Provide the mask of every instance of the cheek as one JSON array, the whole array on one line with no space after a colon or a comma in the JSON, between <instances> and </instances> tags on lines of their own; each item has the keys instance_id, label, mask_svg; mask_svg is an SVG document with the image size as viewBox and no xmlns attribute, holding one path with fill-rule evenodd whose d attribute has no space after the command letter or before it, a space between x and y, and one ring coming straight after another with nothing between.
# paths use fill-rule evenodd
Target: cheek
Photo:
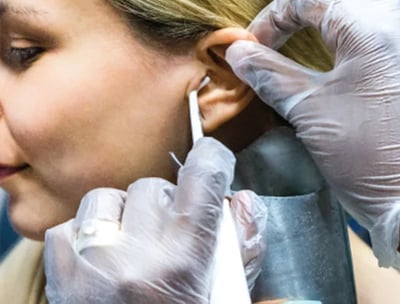
<instances>
[{"instance_id":1,"label":"cheek","mask_svg":"<svg viewBox=\"0 0 400 304\"><path fill-rule=\"evenodd\" d=\"M73 134L73 130L83 126L83 121L90 122L90 116L87 109L89 100L84 89L70 81L59 77L55 78L50 82L50 78L38 78L26 81L26 85L19 86L14 90L15 94L9 99L13 101L7 114L10 128L16 140L30 162L34 162L49 153L59 153L65 150Z\"/></svg>"},{"instance_id":2,"label":"cheek","mask_svg":"<svg viewBox=\"0 0 400 304\"><path fill-rule=\"evenodd\" d=\"M37 67L33 66L22 78L17 78L10 89L13 95L9 96L9 111L8 116L11 121L12 132L20 139L20 143L32 158L40 157L42 151L57 142L60 146L52 147L64 150L71 140L75 141L81 138L87 137L90 132L94 132L94 124L99 131L106 119L122 107L126 88L131 88L135 91L134 82L127 83L126 72L115 63L108 64L99 58L94 58L90 61L81 59L88 57L77 54L73 56L64 56L47 59ZM131 75L140 74L140 70L129 70ZM40 142L42 146L36 143Z\"/></svg>"},{"instance_id":3,"label":"cheek","mask_svg":"<svg viewBox=\"0 0 400 304\"><path fill-rule=\"evenodd\" d=\"M10 111L11 129L27 160L37 172L38 176L55 191L71 191L77 188L84 190L97 186L125 186L137 178L144 176L160 176L170 178L169 173L171 163L167 152L174 151L182 158L187 148L188 138L187 108L182 98L182 92L175 92L159 83L154 91L154 85L157 81L153 75L139 65L128 69L113 62L109 68L105 65L89 65L82 62L74 66L68 65L63 66L58 63L54 69L47 67L45 74L33 76L25 80L12 97L14 111Z\"/></svg>"}]
</instances>

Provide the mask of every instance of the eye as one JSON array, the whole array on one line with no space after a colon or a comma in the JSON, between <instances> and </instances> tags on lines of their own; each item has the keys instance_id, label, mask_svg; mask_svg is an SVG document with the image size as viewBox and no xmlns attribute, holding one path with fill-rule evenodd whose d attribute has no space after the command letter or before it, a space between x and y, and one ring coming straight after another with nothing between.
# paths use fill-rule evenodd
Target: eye
<instances>
[{"instance_id":1,"label":"eye","mask_svg":"<svg viewBox=\"0 0 400 304\"><path fill-rule=\"evenodd\" d=\"M25 68L27 67L35 61L45 50L44 48L40 47L15 48L11 47L6 52L5 57L5 61L10 67L15 68Z\"/></svg>"}]
</instances>

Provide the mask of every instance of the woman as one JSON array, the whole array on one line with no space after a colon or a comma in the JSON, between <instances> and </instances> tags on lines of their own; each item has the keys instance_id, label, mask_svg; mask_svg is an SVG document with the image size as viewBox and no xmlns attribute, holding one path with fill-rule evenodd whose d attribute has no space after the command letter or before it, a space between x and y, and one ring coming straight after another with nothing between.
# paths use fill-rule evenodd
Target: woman
<instances>
[{"instance_id":1,"label":"woman","mask_svg":"<svg viewBox=\"0 0 400 304\"><path fill-rule=\"evenodd\" d=\"M135 2L111 2L120 9L115 9L109 4L86 1L78 6L70 6L65 10L63 0L55 3L25 1L17 4L3 1L1 10L3 51L2 70L2 139L5 143L1 163L3 172L19 173L6 180L2 178L2 185L11 195L10 216L18 231L31 239L42 239L45 229L75 216L79 199L90 189L105 185L124 188L132 181L145 176L159 176L173 181L175 169L167 154L172 150L182 160L191 144L188 124L186 99L189 91L195 89L207 73L211 76L212 82L200 98L203 116L203 128L208 133L222 133L219 127L237 115L253 100L255 95L234 76L220 58L225 46L236 39L247 38L247 33L239 29L220 32L210 38L199 40L212 30L230 25L245 26L266 3L240 4L239 8L209 10L206 14L198 14L189 2L185 10L176 3L164 2L155 21L145 21L146 12L133 10L147 7L149 18L160 2L134 5ZM242 141L237 143L237 136L226 137L222 140L235 150L239 150L276 122L271 110L260 103L252 103L249 110L264 118L251 123L252 133L240 127ZM46 210L53 216L44 218L41 213ZM90 18L83 13L95 10ZM185 20L185 27L176 21ZM134 110L127 111L132 105L135 100ZM120 10L132 10L130 15ZM199 11L205 4L197 6ZM162 17L171 19L158 21ZM47 90L37 90L43 86ZM180 17L175 11L182 12ZM265 119L269 112L270 119Z\"/></svg>"},{"instance_id":2,"label":"woman","mask_svg":"<svg viewBox=\"0 0 400 304\"><path fill-rule=\"evenodd\" d=\"M46 230L75 216L82 196L91 189L104 186L125 189L132 182L142 177L157 176L173 182L177 179L175 166L170 160L168 152L172 151L182 160L191 147L188 119L187 97L207 74L211 79L211 83L200 92L199 101L205 132L219 139L235 152L240 150L266 131L282 123L269 108L255 98L255 94L236 77L223 59L226 46L239 39L254 39L250 34L242 29L266 5L266 1L139 1L115 0L105 1L87 0L72 3L66 0L15 1L3 0L0 5L2 58L0 76L0 138L2 149L0 157L1 171L0 185L10 194L9 214L14 227L27 238L42 241ZM22 296L16 303L45 303L43 273L37 270L42 267L41 244L24 241L3 265L2 274L16 273L18 266L7 261L30 251L29 267L17 275L22 292L15 297ZM283 52L314 68L327 70L330 65L328 53L313 33L304 32L283 48Z\"/></svg>"}]
</instances>

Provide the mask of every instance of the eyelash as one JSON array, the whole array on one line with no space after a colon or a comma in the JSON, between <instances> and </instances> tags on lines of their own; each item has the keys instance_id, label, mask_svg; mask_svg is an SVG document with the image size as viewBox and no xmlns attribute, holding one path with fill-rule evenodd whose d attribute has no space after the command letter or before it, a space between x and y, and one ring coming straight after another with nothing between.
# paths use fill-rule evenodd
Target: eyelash
<instances>
[{"instance_id":1,"label":"eyelash","mask_svg":"<svg viewBox=\"0 0 400 304\"><path fill-rule=\"evenodd\" d=\"M5 56L6 61L8 65L12 67L19 68L24 68L29 67L29 65L33 63L45 50L44 48L40 47L15 48L11 47L7 52Z\"/></svg>"}]
</instances>

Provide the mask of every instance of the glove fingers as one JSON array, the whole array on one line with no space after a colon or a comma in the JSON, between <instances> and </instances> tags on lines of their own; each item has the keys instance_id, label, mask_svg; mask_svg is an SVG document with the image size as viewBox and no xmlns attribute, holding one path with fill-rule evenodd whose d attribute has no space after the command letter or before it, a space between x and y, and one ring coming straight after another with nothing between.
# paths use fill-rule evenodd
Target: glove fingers
<instances>
[{"instance_id":1,"label":"glove fingers","mask_svg":"<svg viewBox=\"0 0 400 304\"><path fill-rule=\"evenodd\" d=\"M114 242L116 232L120 230L121 215L124 207L124 202L126 198L126 192L109 188L100 188L91 191L85 195L78 210L77 215L74 221L75 231L78 235L75 244L77 252L81 253L84 249L95 246L101 246L108 245Z\"/></svg>"},{"instance_id":2,"label":"glove fingers","mask_svg":"<svg viewBox=\"0 0 400 304\"><path fill-rule=\"evenodd\" d=\"M234 168L235 159L231 151L214 139L210 138L201 138L195 145L188 156L184 166L180 170L178 178L178 184L175 197L175 207L177 213L185 215L185 221L190 224L183 228L181 223L177 222L176 230L186 229L187 235L190 235L193 243L200 255L205 257L209 255L216 237L216 233L222 213L223 201L232 181Z\"/></svg>"},{"instance_id":3,"label":"glove fingers","mask_svg":"<svg viewBox=\"0 0 400 304\"><path fill-rule=\"evenodd\" d=\"M44 265L47 281L47 285L46 289L53 292L51 293L46 292L49 299L57 298L57 293L56 291L66 285L65 278L72 278L73 276L74 269L71 268L71 261L74 257L73 247L71 247L76 237L74 227L73 220L72 220L47 230L45 236Z\"/></svg>"},{"instance_id":4,"label":"glove fingers","mask_svg":"<svg viewBox=\"0 0 400 304\"><path fill-rule=\"evenodd\" d=\"M327 0L275 0L260 12L250 25L248 29L258 38L261 43L275 49L280 48L293 33L305 27L310 26L318 29L322 19L331 1Z\"/></svg>"},{"instance_id":5,"label":"glove fingers","mask_svg":"<svg viewBox=\"0 0 400 304\"><path fill-rule=\"evenodd\" d=\"M220 210L225 194L227 193L233 178L235 158L231 151L215 139L209 138L203 138L196 142L193 148L188 155L184 165L180 170L178 176L178 186L176 191L174 207L177 213L199 214L211 207L216 207Z\"/></svg>"},{"instance_id":6,"label":"glove fingers","mask_svg":"<svg viewBox=\"0 0 400 304\"><path fill-rule=\"evenodd\" d=\"M283 45L290 36L295 32L305 27L310 26L319 29L320 24L331 1L327 0L275 0L259 13L257 17L253 20L248 29L258 38L261 43L274 49L276 49Z\"/></svg>"},{"instance_id":7,"label":"glove fingers","mask_svg":"<svg viewBox=\"0 0 400 304\"><path fill-rule=\"evenodd\" d=\"M235 225L241 250L241 254L249 288L251 290L254 286L256 280L261 271L261 266L266 247L266 235L267 213L267 208L261 198L251 191L247 190L243 190L235 193L230 202L231 209Z\"/></svg>"},{"instance_id":8,"label":"glove fingers","mask_svg":"<svg viewBox=\"0 0 400 304\"><path fill-rule=\"evenodd\" d=\"M243 190L235 193L230 202L231 209L240 243L243 246L244 252L243 258L245 263L246 263L255 256L262 251L265 246L265 231L267 216L267 209L263 201L253 192L249 190Z\"/></svg>"},{"instance_id":9,"label":"glove fingers","mask_svg":"<svg viewBox=\"0 0 400 304\"><path fill-rule=\"evenodd\" d=\"M103 272L94 266L91 259L86 259L77 253L74 247L76 238L75 227L74 219L54 227L46 231L45 239L44 260L44 265L46 277L46 296L50 303L84 303L82 302L77 302L75 297L77 289L83 292L77 294L81 301L85 298L85 303L93 303L87 298L90 293L95 297L97 294L96 288L100 288L101 284L104 286L110 286L111 282L103 276ZM85 297L79 296L85 293ZM103 267L104 262L100 264Z\"/></svg>"},{"instance_id":10,"label":"glove fingers","mask_svg":"<svg viewBox=\"0 0 400 304\"><path fill-rule=\"evenodd\" d=\"M137 237L148 235L160 235L159 232L162 232L162 227L167 225L169 220L168 213L171 209L170 206L173 200L173 193L175 186L167 181L159 178L147 178L145 179L141 179L130 185L128 189L128 196L125 205L124 212L122 216L122 229Z\"/></svg>"},{"instance_id":11,"label":"glove fingers","mask_svg":"<svg viewBox=\"0 0 400 304\"><path fill-rule=\"evenodd\" d=\"M321 73L308 69L273 50L260 44L248 41L237 41L228 48L226 55L226 59L231 66L236 75L253 89L262 100L274 109L283 117L287 119L290 111L313 92L316 80Z\"/></svg>"},{"instance_id":12,"label":"glove fingers","mask_svg":"<svg viewBox=\"0 0 400 304\"><path fill-rule=\"evenodd\" d=\"M85 221L90 220L97 220L111 222L120 224L121 215L124 207L124 202L126 198L126 192L110 188L100 188L91 191L84 196L82 200L76 216L75 223L78 227Z\"/></svg>"}]
</instances>

